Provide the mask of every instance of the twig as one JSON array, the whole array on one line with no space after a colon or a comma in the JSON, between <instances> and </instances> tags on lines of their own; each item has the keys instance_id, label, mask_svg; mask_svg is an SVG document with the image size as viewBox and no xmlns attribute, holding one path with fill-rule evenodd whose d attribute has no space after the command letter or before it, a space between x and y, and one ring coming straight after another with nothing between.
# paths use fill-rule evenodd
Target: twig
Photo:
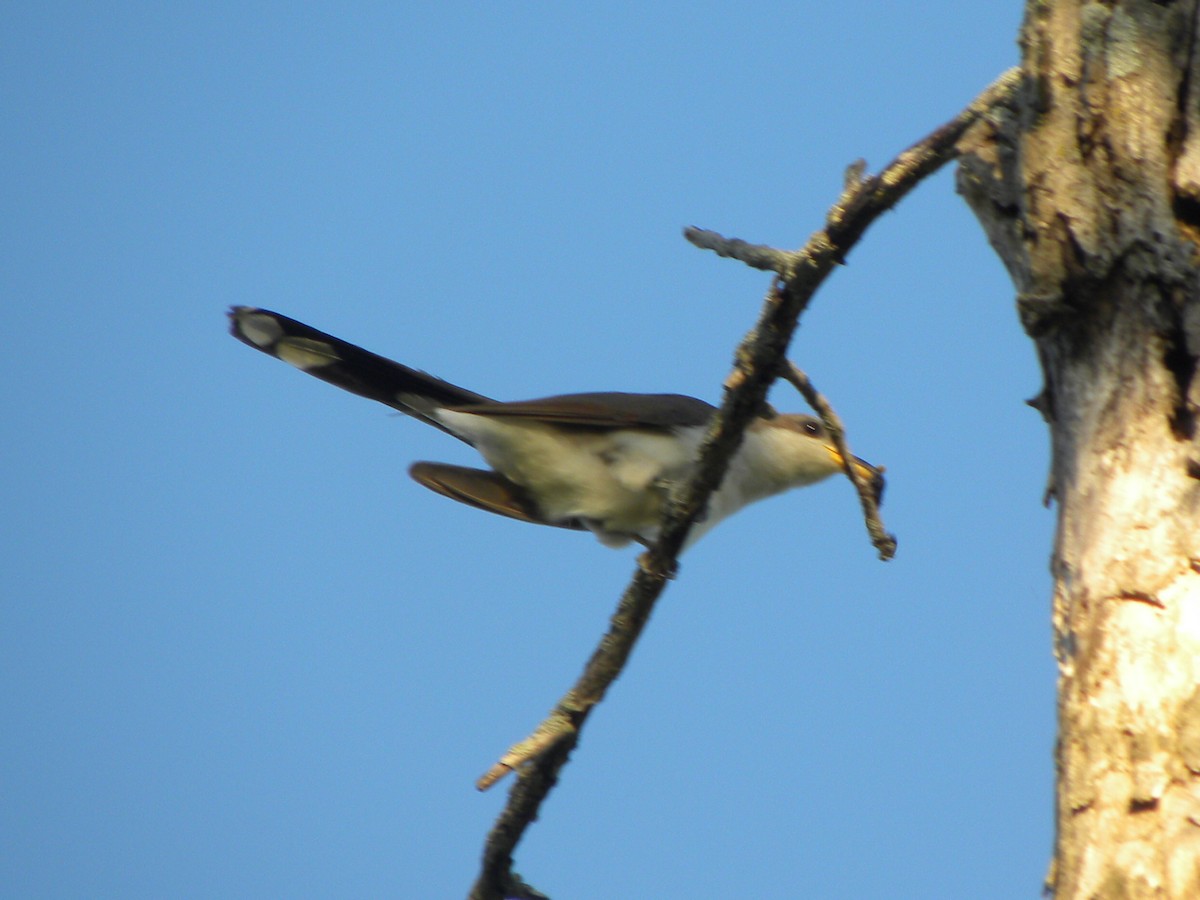
<instances>
[{"instance_id":1,"label":"twig","mask_svg":"<svg viewBox=\"0 0 1200 900\"><path fill-rule=\"evenodd\" d=\"M881 560L891 559L895 554L897 543L894 535L887 532L880 517L878 502L874 491L857 468L852 465L853 457L847 445L842 422L824 396L817 391L806 374L789 361L785 361L780 376L794 385L821 419L843 461L843 468L858 493L868 532Z\"/></svg>"},{"instance_id":2,"label":"twig","mask_svg":"<svg viewBox=\"0 0 1200 900\"><path fill-rule=\"evenodd\" d=\"M780 271L781 267L787 265L789 253L768 246L751 244L742 240L726 238L716 232L692 227L684 230L686 238L697 247L710 250L720 256L739 260L751 267L766 271Z\"/></svg>"},{"instance_id":3,"label":"twig","mask_svg":"<svg viewBox=\"0 0 1200 900\"><path fill-rule=\"evenodd\" d=\"M576 744L585 719L619 675L668 580L676 568L678 555L694 520L701 514L742 440L744 429L763 406L768 388L777 375L798 320L818 286L879 215L894 206L916 183L955 156L955 142L972 123L996 104L1007 101L1017 86L1017 69L1003 75L956 118L901 154L878 175L863 178L861 166L850 167L841 196L828 215L825 229L814 234L799 252L778 251L697 229L688 229L684 235L697 246L740 259L760 269L766 261L777 275L754 331L739 345L723 403L700 450L696 471L675 501L669 504L658 540L643 554L605 634L575 686L565 695L533 737L514 748L480 781L489 785L505 772L521 767L506 806L487 837L481 872L470 896L474 900L501 900L514 881L511 873L512 853Z\"/></svg>"}]
</instances>

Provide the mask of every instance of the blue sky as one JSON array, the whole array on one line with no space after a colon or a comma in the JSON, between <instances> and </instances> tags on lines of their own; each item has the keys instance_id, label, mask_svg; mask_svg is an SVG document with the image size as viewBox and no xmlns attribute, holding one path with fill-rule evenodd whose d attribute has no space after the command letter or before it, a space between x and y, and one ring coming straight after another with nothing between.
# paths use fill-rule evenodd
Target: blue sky
<instances>
[{"instance_id":1,"label":"blue sky","mask_svg":"<svg viewBox=\"0 0 1200 900\"><path fill-rule=\"evenodd\" d=\"M588 536L489 517L422 490L404 474L413 459L471 463L470 448L252 352L225 334L229 304L264 305L488 395L511 399L582 390L678 391L717 401L735 344L755 320L767 278L687 245L679 230L693 224L759 242L795 247L819 226L850 161L865 156L873 170L960 109L1015 59L1019 5L933 2L920 11L894 3L513 5L6 4L0 14L0 66L4 432L0 663L0 893L25 897L462 897L507 787L478 795L472 781L539 720L580 671L634 566L634 552L606 550ZM1048 561L1054 513L1041 507L1048 448L1040 418L1022 402L1040 386L1035 357L1014 316L1011 285L944 170L881 220L813 303L791 352L846 420L854 451L889 470L885 519L900 541L895 561L878 563L843 479L763 503L720 525L687 555L626 672L590 723L559 787L517 853L517 870L553 897L1004 898L1038 895L1051 845L1055 673L1050 654ZM789 387L777 387L777 406L802 409Z\"/></svg>"}]
</instances>

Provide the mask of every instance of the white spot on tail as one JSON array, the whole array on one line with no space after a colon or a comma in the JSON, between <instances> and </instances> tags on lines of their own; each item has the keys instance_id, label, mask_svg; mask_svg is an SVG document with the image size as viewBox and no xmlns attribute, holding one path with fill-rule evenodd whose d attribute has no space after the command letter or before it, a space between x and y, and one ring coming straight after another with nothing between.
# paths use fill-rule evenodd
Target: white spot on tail
<instances>
[{"instance_id":1,"label":"white spot on tail","mask_svg":"<svg viewBox=\"0 0 1200 900\"><path fill-rule=\"evenodd\" d=\"M267 348L281 338L283 334L282 328L274 317L258 313L237 315L237 323L239 332L256 346L262 348Z\"/></svg>"},{"instance_id":2,"label":"white spot on tail","mask_svg":"<svg viewBox=\"0 0 1200 900\"><path fill-rule=\"evenodd\" d=\"M302 370L309 370L337 363L340 359L333 347L325 342L307 338L286 337L279 340L273 349L274 354L280 359Z\"/></svg>"}]
</instances>

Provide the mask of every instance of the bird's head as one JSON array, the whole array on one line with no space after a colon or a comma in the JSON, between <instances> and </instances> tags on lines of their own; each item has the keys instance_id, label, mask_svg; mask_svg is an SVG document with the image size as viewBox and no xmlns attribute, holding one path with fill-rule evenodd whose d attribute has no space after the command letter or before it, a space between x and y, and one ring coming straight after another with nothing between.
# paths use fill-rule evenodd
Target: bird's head
<instances>
[{"instance_id":1,"label":"bird's head","mask_svg":"<svg viewBox=\"0 0 1200 900\"><path fill-rule=\"evenodd\" d=\"M782 482L780 489L812 484L844 470L843 458L819 419L806 414L778 414L758 419L751 427L757 435L763 464L772 468L774 477ZM852 457L851 465L871 488L877 503L881 502L885 481L882 468L874 466L859 457Z\"/></svg>"}]
</instances>

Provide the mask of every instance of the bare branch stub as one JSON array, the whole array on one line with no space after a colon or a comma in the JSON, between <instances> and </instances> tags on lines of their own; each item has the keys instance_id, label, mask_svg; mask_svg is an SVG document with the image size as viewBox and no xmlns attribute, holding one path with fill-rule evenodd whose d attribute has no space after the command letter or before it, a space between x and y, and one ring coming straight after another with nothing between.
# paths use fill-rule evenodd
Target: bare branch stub
<instances>
[{"instance_id":1,"label":"bare branch stub","mask_svg":"<svg viewBox=\"0 0 1200 900\"><path fill-rule=\"evenodd\" d=\"M702 249L707 249L723 257L736 259L753 268L782 274L786 269L792 254L766 245L751 244L743 240L727 238L713 231L694 227L684 228L684 237L692 244Z\"/></svg>"},{"instance_id":2,"label":"bare branch stub","mask_svg":"<svg viewBox=\"0 0 1200 900\"><path fill-rule=\"evenodd\" d=\"M693 522L701 514L741 442L744 429L765 401L767 390L779 373L798 319L829 272L840 262L875 219L898 202L915 184L955 156L955 144L965 130L993 106L1008 101L1015 91L1020 73L1014 69L1002 76L958 116L904 152L876 176L865 176L856 168L828 217L825 229L814 234L800 251L790 252L732 239L701 229L688 229L684 235L696 246L740 260L753 267L778 273L754 330L736 350L737 369L701 450L695 473L668 511L658 541L646 551L610 622L610 626L575 686L565 695L547 721L565 718L572 727L564 729L558 739L536 744L538 754L521 760L506 754L503 768L519 767L507 804L487 837L480 874L471 894L471 900L502 900L507 890L515 886L535 897L537 892L511 874L512 854L577 743L585 718L619 675L668 580L677 567L679 553Z\"/></svg>"}]
</instances>

